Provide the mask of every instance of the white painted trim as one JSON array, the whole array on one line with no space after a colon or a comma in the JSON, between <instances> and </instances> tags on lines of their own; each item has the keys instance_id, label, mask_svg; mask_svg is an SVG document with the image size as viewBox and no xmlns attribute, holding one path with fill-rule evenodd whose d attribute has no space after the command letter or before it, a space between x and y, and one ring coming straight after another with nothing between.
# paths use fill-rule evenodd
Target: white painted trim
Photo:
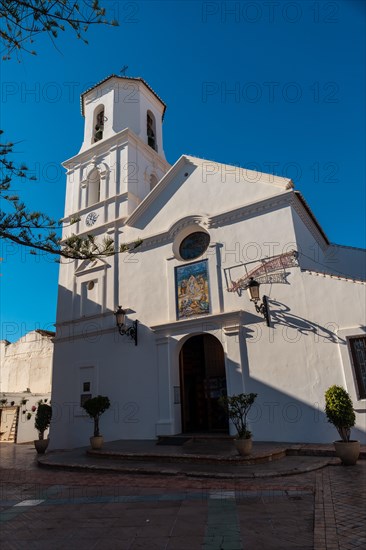
<instances>
[{"instance_id":1,"label":"white painted trim","mask_svg":"<svg viewBox=\"0 0 366 550\"><path fill-rule=\"evenodd\" d=\"M327 277L333 279L339 280L352 283L365 284L366 284L366 280L362 279L357 279L349 276L343 275L334 274L329 272L322 272L313 270L305 269L301 269L301 272L306 273L310 275L318 276L326 278Z\"/></svg>"},{"instance_id":2,"label":"white painted trim","mask_svg":"<svg viewBox=\"0 0 366 550\"><path fill-rule=\"evenodd\" d=\"M127 225L133 226L142 215L154 201L157 196L165 189L183 166L187 164L192 165L197 167L212 161L210 161L187 155L182 155L162 178L149 194L138 206L130 216L126 222ZM247 172L251 174L257 174L256 183L263 183L279 187L285 191L293 188L293 184L291 180L287 178L283 178L269 174L248 170ZM216 166L221 166L225 168L240 169L240 168L233 166L221 164L216 162Z\"/></svg>"},{"instance_id":3,"label":"white painted trim","mask_svg":"<svg viewBox=\"0 0 366 550\"><path fill-rule=\"evenodd\" d=\"M195 226L195 230L201 226L205 230L218 227L238 221L240 221L255 214L264 213L268 211L272 211L274 207L285 207L289 205L292 197L292 192L282 193L263 200L254 202L229 211L225 211L211 217L199 215L194 215L188 216L177 221L167 230L157 234L144 237L143 241L138 250L145 250L157 246L166 244L172 241L180 231L189 226ZM129 225L132 216L126 220L126 225ZM140 208L140 204L135 211Z\"/></svg>"},{"instance_id":4,"label":"white painted trim","mask_svg":"<svg viewBox=\"0 0 366 550\"><path fill-rule=\"evenodd\" d=\"M156 325L150 327L159 337L179 335L183 333L185 334L197 329L199 326L203 327L199 332L208 332L213 329L213 325L217 323L217 327L224 329L226 326L239 325L244 323L242 317L245 312L242 310L235 310L227 312L211 315L204 315L191 319L187 319Z\"/></svg>"},{"instance_id":5,"label":"white painted trim","mask_svg":"<svg viewBox=\"0 0 366 550\"><path fill-rule=\"evenodd\" d=\"M346 389L349 393L356 411L366 412L366 399L360 399L357 392L357 383L349 342L350 338L355 337L366 336L366 326L355 326L357 327L339 329L337 332L339 343L339 351L341 360L343 367L343 371Z\"/></svg>"},{"instance_id":6,"label":"white painted trim","mask_svg":"<svg viewBox=\"0 0 366 550\"><path fill-rule=\"evenodd\" d=\"M129 128L125 128L119 132L97 142L91 145L86 149L80 152L75 156L68 159L61 163L64 168L66 168L68 174L85 163L90 163L90 158L93 154L96 158L100 155L111 152L116 147L121 147L129 143L134 143L139 145L141 149L149 153L153 157L154 161L165 169L169 169L171 165L157 152L146 144Z\"/></svg>"}]
</instances>

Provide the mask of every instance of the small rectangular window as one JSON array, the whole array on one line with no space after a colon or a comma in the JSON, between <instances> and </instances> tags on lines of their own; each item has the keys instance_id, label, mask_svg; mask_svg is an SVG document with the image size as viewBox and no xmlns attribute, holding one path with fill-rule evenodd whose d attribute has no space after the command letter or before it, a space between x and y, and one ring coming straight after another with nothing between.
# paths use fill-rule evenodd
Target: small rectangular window
<instances>
[{"instance_id":1,"label":"small rectangular window","mask_svg":"<svg viewBox=\"0 0 366 550\"><path fill-rule=\"evenodd\" d=\"M353 363L357 384L358 395L360 399L366 398L366 337L360 337L350 338L349 342Z\"/></svg>"},{"instance_id":2,"label":"small rectangular window","mask_svg":"<svg viewBox=\"0 0 366 550\"><path fill-rule=\"evenodd\" d=\"M78 397L81 409L86 401L96 395L96 374L94 366L80 366L79 369L79 378ZM81 412L80 409L75 409L75 416L82 414L82 410Z\"/></svg>"},{"instance_id":3,"label":"small rectangular window","mask_svg":"<svg viewBox=\"0 0 366 550\"><path fill-rule=\"evenodd\" d=\"M174 386L174 404L180 404L180 387L178 386Z\"/></svg>"}]
</instances>

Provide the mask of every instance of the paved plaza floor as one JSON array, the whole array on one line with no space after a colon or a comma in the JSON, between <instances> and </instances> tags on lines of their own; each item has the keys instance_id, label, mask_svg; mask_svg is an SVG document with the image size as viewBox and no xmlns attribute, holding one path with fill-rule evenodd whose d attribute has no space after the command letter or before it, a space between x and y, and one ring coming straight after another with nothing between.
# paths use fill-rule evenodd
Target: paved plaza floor
<instances>
[{"instance_id":1,"label":"paved plaza floor","mask_svg":"<svg viewBox=\"0 0 366 550\"><path fill-rule=\"evenodd\" d=\"M90 456L82 449L68 453L50 453L45 455L44 461L59 463L57 467L40 468L32 445L0 444L0 506L1 520L0 541L2 550L19 549L67 549L190 550L288 549L345 550L366 547L365 497L366 461L361 459L355 467L342 467L336 459L321 457L286 456L266 463L239 465L242 476L235 475L235 465L227 463L167 462L159 463L159 455L151 461L157 468L148 471L143 455L137 461L130 457L127 465L119 461L120 470L107 467L116 460ZM84 465L81 469L75 468L78 460ZM168 456L169 449L160 452ZM256 471L263 474L253 476ZM98 459L100 466L95 468Z\"/></svg>"}]
</instances>

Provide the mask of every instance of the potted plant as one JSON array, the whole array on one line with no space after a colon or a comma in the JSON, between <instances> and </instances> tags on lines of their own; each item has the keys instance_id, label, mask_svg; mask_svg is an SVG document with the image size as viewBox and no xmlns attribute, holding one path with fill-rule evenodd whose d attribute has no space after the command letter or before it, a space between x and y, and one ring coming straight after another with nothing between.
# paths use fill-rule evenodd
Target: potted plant
<instances>
[{"instance_id":1,"label":"potted plant","mask_svg":"<svg viewBox=\"0 0 366 550\"><path fill-rule=\"evenodd\" d=\"M240 455L247 455L251 453L252 447L252 432L248 429L247 418L248 414L257 396L257 393L242 393L237 395L233 395L230 397L226 396L221 398L221 403L227 408L228 415L235 427L237 432L237 438L233 441Z\"/></svg>"},{"instance_id":2,"label":"potted plant","mask_svg":"<svg viewBox=\"0 0 366 550\"><path fill-rule=\"evenodd\" d=\"M97 397L91 398L87 400L83 403L82 407L86 412L94 421L94 435L90 437L90 441L92 449L101 449L103 442L103 438L100 434L99 427L99 421L100 417L110 406L110 401L108 397L99 395Z\"/></svg>"},{"instance_id":3,"label":"potted plant","mask_svg":"<svg viewBox=\"0 0 366 550\"><path fill-rule=\"evenodd\" d=\"M38 454L44 454L48 446L49 440L44 438L44 433L48 428L50 424L52 416L52 407L49 405L40 401L36 410L35 421L34 425L37 431L39 436L38 440L34 440L34 444Z\"/></svg>"},{"instance_id":4,"label":"potted plant","mask_svg":"<svg viewBox=\"0 0 366 550\"><path fill-rule=\"evenodd\" d=\"M355 415L351 398L345 389L341 386L333 385L325 392L325 411L328 421L335 426L341 438L339 441L334 441L334 445L336 454L341 460L344 465L355 465L360 453L360 445L359 441L350 439L351 429L355 424Z\"/></svg>"}]
</instances>

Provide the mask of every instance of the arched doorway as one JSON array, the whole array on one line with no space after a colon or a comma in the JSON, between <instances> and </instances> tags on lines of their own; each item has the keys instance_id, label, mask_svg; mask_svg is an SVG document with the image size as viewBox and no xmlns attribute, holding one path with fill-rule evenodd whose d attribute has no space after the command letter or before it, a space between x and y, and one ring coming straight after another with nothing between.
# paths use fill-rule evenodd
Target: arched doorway
<instances>
[{"instance_id":1,"label":"arched doorway","mask_svg":"<svg viewBox=\"0 0 366 550\"><path fill-rule=\"evenodd\" d=\"M180 352L180 376L182 419L182 429L183 433L198 432L220 432L229 433L228 420L225 410L219 403L219 398L227 394L224 353L221 343L214 336L207 334L201 334L190 338L184 343Z\"/></svg>"}]
</instances>

